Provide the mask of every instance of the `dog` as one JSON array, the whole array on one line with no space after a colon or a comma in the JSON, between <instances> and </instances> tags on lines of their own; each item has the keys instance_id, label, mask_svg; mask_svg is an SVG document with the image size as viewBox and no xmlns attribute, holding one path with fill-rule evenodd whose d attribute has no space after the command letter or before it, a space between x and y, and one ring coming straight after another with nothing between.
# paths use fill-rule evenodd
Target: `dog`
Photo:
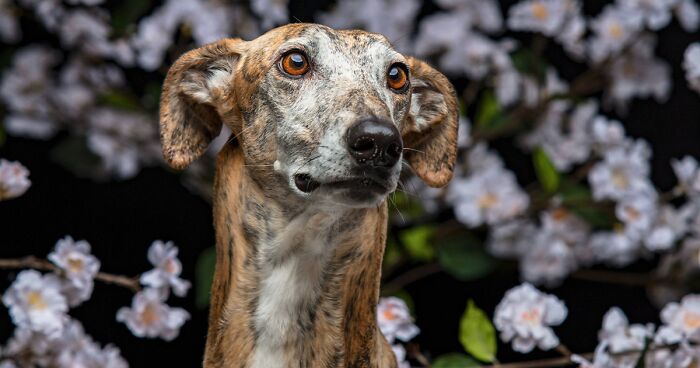
<instances>
[{"instance_id":1,"label":"dog","mask_svg":"<svg viewBox=\"0 0 700 368\"><path fill-rule=\"evenodd\" d=\"M451 179L457 151L458 108L455 92L447 78L424 62L398 53L384 36L359 30L336 30L317 24L290 24L272 30L251 41L224 39L185 53L169 69L163 87L160 105L160 133L164 158L173 167L180 170L199 157L226 124L234 132L217 157L213 201L217 248L204 367L397 367L397 361L388 343L376 325L376 314L387 225L387 196L396 189L402 167L407 166L431 187L443 187Z\"/></svg>"}]
</instances>

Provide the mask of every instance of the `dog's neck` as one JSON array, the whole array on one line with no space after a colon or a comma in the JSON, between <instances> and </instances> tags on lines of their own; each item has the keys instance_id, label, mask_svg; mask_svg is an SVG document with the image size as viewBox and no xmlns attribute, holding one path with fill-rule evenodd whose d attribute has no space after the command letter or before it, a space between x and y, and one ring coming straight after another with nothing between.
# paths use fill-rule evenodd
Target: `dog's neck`
<instances>
[{"instance_id":1,"label":"dog's neck","mask_svg":"<svg viewBox=\"0 0 700 368\"><path fill-rule=\"evenodd\" d=\"M376 306L378 297L382 257L385 243L387 209L385 203L373 209L352 209L327 211L309 208L293 211L265 195L265 191L248 175L241 150L234 145L228 145L221 151L217 164L217 174L214 192L214 213L217 238L217 261L212 291L208 338L205 356L205 367L390 367L396 364L392 351L376 326Z\"/></svg>"}]
</instances>

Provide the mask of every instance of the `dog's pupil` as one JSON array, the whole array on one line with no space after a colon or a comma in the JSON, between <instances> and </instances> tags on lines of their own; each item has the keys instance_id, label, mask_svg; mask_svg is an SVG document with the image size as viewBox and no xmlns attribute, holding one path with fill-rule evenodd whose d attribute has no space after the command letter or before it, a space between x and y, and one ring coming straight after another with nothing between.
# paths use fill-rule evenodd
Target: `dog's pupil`
<instances>
[{"instance_id":1,"label":"dog's pupil","mask_svg":"<svg viewBox=\"0 0 700 368\"><path fill-rule=\"evenodd\" d=\"M398 79L399 77L399 71L397 67L394 67L390 69L389 73L389 77L392 79Z\"/></svg>"},{"instance_id":2,"label":"dog's pupil","mask_svg":"<svg viewBox=\"0 0 700 368\"><path fill-rule=\"evenodd\" d=\"M303 56L299 54L292 54L290 58L294 67L299 68L303 68L305 63Z\"/></svg>"}]
</instances>

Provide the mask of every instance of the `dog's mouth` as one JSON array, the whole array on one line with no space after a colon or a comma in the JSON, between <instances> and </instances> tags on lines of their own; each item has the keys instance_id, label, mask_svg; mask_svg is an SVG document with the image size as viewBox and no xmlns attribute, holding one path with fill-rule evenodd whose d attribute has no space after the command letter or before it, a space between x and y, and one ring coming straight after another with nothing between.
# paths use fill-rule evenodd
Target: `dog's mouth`
<instances>
[{"instance_id":1,"label":"dog's mouth","mask_svg":"<svg viewBox=\"0 0 700 368\"><path fill-rule=\"evenodd\" d=\"M294 184L302 193L310 193L321 187L327 188L331 190L344 189L372 194L386 194L390 189L384 184L370 177L361 177L332 181L321 183L315 180L308 174L303 173L294 175Z\"/></svg>"}]
</instances>

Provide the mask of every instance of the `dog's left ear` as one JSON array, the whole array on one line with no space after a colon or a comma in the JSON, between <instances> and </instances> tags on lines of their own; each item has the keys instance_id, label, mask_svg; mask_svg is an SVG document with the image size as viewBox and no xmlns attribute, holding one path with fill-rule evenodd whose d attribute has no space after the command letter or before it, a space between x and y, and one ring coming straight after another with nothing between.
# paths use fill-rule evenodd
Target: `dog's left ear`
<instances>
[{"instance_id":1,"label":"dog's left ear","mask_svg":"<svg viewBox=\"0 0 700 368\"><path fill-rule=\"evenodd\" d=\"M409 56L408 61L410 69L410 81L412 88L411 103L407 120L402 130L404 145L408 149L404 151L404 156L417 175L431 187L444 187L452 177L456 159L457 149L458 120L459 116L455 91L448 79L426 63Z\"/></svg>"},{"instance_id":2,"label":"dog's left ear","mask_svg":"<svg viewBox=\"0 0 700 368\"><path fill-rule=\"evenodd\" d=\"M217 107L224 101L232 101L234 72L240 55L239 48L242 41L238 39L224 39L187 52L183 55L170 67L163 85L160 104L160 134L164 158L171 167L181 169L203 154L213 139L217 137L222 127L222 121Z\"/></svg>"}]
</instances>

